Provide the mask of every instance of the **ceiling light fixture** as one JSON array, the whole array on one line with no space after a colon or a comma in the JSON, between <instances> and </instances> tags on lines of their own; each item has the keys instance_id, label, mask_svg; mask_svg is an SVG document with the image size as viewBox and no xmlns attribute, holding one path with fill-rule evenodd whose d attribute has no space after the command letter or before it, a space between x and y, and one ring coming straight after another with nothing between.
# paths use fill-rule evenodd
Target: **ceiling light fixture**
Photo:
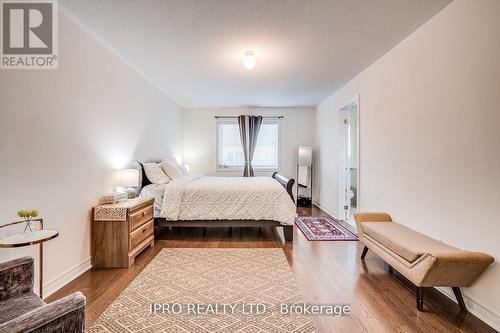
<instances>
[{"instance_id":1,"label":"ceiling light fixture","mask_svg":"<svg viewBox=\"0 0 500 333\"><path fill-rule=\"evenodd\" d=\"M256 60L255 55L253 51L246 51L244 55L243 64L246 69L250 70L254 68L256 64Z\"/></svg>"}]
</instances>

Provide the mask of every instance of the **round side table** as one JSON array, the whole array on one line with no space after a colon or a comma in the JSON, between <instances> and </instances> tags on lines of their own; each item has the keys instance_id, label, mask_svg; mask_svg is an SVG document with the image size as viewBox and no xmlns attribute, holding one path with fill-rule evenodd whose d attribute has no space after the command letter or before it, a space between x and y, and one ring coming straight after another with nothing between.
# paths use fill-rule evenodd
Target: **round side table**
<instances>
[{"instance_id":1,"label":"round side table","mask_svg":"<svg viewBox=\"0 0 500 333\"><path fill-rule=\"evenodd\" d=\"M43 219L37 219L32 222L40 222L40 230L36 230L27 233L23 235L23 233L18 233L1 238L0 239L0 248L10 248L21 247L39 244L39 254L40 258L39 265L39 295L43 300L43 243L50 240L55 238L59 235L59 231L54 229L43 229ZM17 224L26 223L23 221L18 221L7 224L0 226L0 229Z\"/></svg>"}]
</instances>

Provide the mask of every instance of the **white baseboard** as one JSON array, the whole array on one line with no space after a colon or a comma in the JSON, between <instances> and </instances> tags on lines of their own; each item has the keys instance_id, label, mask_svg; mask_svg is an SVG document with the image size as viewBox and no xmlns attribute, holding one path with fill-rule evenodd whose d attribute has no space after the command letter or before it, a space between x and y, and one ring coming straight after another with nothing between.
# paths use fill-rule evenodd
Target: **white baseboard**
<instances>
[{"instance_id":1,"label":"white baseboard","mask_svg":"<svg viewBox=\"0 0 500 333\"><path fill-rule=\"evenodd\" d=\"M475 301L469 298L464 295L463 297L467 307L467 310L472 314L481 320L495 329L495 330L500 331L500 316L494 313L487 309L483 306L479 304ZM456 299L453 293L450 288L440 287L435 288L442 293L456 303L457 303Z\"/></svg>"},{"instance_id":2,"label":"white baseboard","mask_svg":"<svg viewBox=\"0 0 500 333\"><path fill-rule=\"evenodd\" d=\"M325 212L329 215L338 220L340 220L337 213L333 210L321 204L320 201L316 200L313 200L313 204Z\"/></svg>"},{"instance_id":3,"label":"white baseboard","mask_svg":"<svg viewBox=\"0 0 500 333\"><path fill-rule=\"evenodd\" d=\"M47 283L43 287L43 294L44 298L49 296L88 270L92 267L91 262L91 257L84 260L79 264L69 269Z\"/></svg>"},{"instance_id":4,"label":"white baseboard","mask_svg":"<svg viewBox=\"0 0 500 333\"><path fill-rule=\"evenodd\" d=\"M337 213L333 210L321 204L320 201L314 200L313 199L313 204L325 212L329 215L338 220L339 220L343 221L344 219L339 217ZM356 229L356 225L350 221L344 221L346 222L350 225Z\"/></svg>"}]
</instances>

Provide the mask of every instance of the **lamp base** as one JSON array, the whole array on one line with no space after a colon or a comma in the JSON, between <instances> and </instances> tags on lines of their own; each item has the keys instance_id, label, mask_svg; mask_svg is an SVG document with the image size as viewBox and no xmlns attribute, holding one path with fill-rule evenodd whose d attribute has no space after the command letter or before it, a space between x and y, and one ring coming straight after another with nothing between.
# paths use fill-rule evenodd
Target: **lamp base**
<instances>
[{"instance_id":1,"label":"lamp base","mask_svg":"<svg viewBox=\"0 0 500 333\"><path fill-rule=\"evenodd\" d=\"M129 199L134 198L137 196L137 192L134 188L130 187L128 188L125 189L125 190L127 194L127 196Z\"/></svg>"}]
</instances>

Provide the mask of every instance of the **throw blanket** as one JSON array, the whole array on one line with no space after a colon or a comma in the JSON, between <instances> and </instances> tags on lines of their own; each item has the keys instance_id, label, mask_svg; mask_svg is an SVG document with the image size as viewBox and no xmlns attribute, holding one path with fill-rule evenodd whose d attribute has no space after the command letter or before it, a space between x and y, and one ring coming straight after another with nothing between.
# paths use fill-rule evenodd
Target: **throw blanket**
<instances>
[{"instance_id":1,"label":"throw blanket","mask_svg":"<svg viewBox=\"0 0 500 333\"><path fill-rule=\"evenodd\" d=\"M177 178L167 184L164 195L162 208L160 216L170 220L273 220L285 225L293 225L296 214L296 208L288 193L276 180L270 177L215 177L197 176L195 177L183 177Z\"/></svg>"}]
</instances>

